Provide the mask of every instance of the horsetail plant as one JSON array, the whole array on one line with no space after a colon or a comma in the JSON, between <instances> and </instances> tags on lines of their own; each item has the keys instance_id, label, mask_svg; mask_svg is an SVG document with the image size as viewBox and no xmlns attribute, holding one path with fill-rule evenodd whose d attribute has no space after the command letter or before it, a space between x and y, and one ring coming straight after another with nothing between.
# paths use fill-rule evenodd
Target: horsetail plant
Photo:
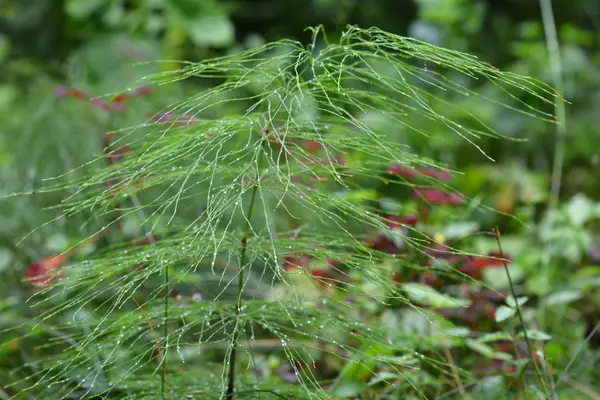
<instances>
[{"instance_id":1,"label":"horsetail plant","mask_svg":"<svg viewBox=\"0 0 600 400\"><path fill-rule=\"evenodd\" d=\"M460 388L470 388L477 380L443 354L448 345L463 345L468 336L435 311L441 308L468 308L470 301L435 289L410 277L421 273L474 283L473 277L448 259L473 260L473 256L448 246L441 250L424 223L434 207L460 208L471 203L468 195L453 191L451 166L415 153L401 138L413 135L456 135L477 148L481 135L502 136L468 109L484 102L552 122L553 116L540 110L560 94L536 80L500 70L472 56L370 28L348 27L337 44L328 42L321 28L312 28L312 42L307 46L293 40L282 40L245 51L197 63L183 63L182 69L147 77L142 84L156 87L186 80L205 80L213 86L148 118L143 125L111 131L105 154L90 162L92 173L63 175L41 191L69 191L59 208L61 219L83 214L99 238L132 218L146 231L138 242L109 243L79 261L43 270L48 276L30 302L41 310L33 336L50 328L59 333L39 348L46 356L14 373L18 380L10 385L26 398L266 398L334 398L348 392L349 382L360 382L357 391L385 398L428 398L453 386L447 382L460 381ZM401 309L425 323L428 339L403 327ZM390 207L375 189L384 186L401 200ZM485 95L477 91L482 82L492 82L498 93ZM385 128L373 122L375 116L391 122ZM449 101L449 93L465 101ZM458 109L463 118L453 121Z\"/></svg>"}]
</instances>

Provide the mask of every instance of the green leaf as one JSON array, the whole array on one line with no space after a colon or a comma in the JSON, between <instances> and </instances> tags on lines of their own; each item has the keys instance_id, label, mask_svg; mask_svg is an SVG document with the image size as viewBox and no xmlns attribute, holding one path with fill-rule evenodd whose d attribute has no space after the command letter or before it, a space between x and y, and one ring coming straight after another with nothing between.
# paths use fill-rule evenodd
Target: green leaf
<instances>
[{"instance_id":1,"label":"green leaf","mask_svg":"<svg viewBox=\"0 0 600 400\"><path fill-rule=\"evenodd\" d=\"M222 5L213 0L205 0L201 1L193 0L168 0L166 3L169 17L173 20L172 24L178 26L188 34L191 41L198 46L204 46L224 47L233 43L235 39L235 31L234 26Z\"/></svg>"},{"instance_id":2,"label":"green leaf","mask_svg":"<svg viewBox=\"0 0 600 400\"><path fill-rule=\"evenodd\" d=\"M66 13L70 16L75 19L83 19L89 17L93 13L99 10L105 4L105 0L68 0L65 5Z\"/></svg>"},{"instance_id":3,"label":"green leaf","mask_svg":"<svg viewBox=\"0 0 600 400\"><path fill-rule=\"evenodd\" d=\"M223 14L216 14L209 16L204 16L194 20L188 29L188 33L193 43L198 46L205 46L224 47L232 44L235 38L235 30L233 24L227 16Z\"/></svg>"},{"instance_id":4,"label":"green leaf","mask_svg":"<svg viewBox=\"0 0 600 400\"><path fill-rule=\"evenodd\" d=\"M516 309L512 308L513 307L505 306L504 305L497 308L495 314L495 321L497 322L501 322L512 317L516 312Z\"/></svg>"},{"instance_id":5,"label":"green leaf","mask_svg":"<svg viewBox=\"0 0 600 400\"><path fill-rule=\"evenodd\" d=\"M454 327L443 329L444 333L445 334L449 336L460 337L464 337L468 336L471 332L471 330L470 329L466 327L462 327L458 326L459 327Z\"/></svg>"},{"instance_id":6,"label":"green leaf","mask_svg":"<svg viewBox=\"0 0 600 400\"><path fill-rule=\"evenodd\" d=\"M527 296L519 297L515 300L513 296L511 295L506 298L506 303L511 307L522 306L527 302L529 298Z\"/></svg>"},{"instance_id":7,"label":"green leaf","mask_svg":"<svg viewBox=\"0 0 600 400\"><path fill-rule=\"evenodd\" d=\"M378 373L371 378L368 384L370 386L375 385L381 382L384 382L388 383L395 380L399 379L401 376L400 374L384 371L379 373Z\"/></svg>"},{"instance_id":8,"label":"green leaf","mask_svg":"<svg viewBox=\"0 0 600 400\"><path fill-rule=\"evenodd\" d=\"M496 290L506 290L510 288L509 282L504 268L488 268L483 271L483 278L484 282L492 288ZM517 282L521 280L524 276L523 268L515 262L510 265L510 275L513 282Z\"/></svg>"},{"instance_id":9,"label":"green leaf","mask_svg":"<svg viewBox=\"0 0 600 400\"><path fill-rule=\"evenodd\" d=\"M358 395L363 392L367 389L367 385L362 382L355 380L348 380L341 383L340 384L333 393L336 397L353 397Z\"/></svg>"},{"instance_id":10,"label":"green leaf","mask_svg":"<svg viewBox=\"0 0 600 400\"><path fill-rule=\"evenodd\" d=\"M582 194L577 194L567 203L565 207L565 211L567 215L573 224L577 226L582 226L588 221L598 215L598 208L596 203L588 198Z\"/></svg>"},{"instance_id":11,"label":"green leaf","mask_svg":"<svg viewBox=\"0 0 600 400\"><path fill-rule=\"evenodd\" d=\"M479 223L467 221L468 222L457 222L447 225L444 229L444 236L449 240L468 236L474 233L479 230Z\"/></svg>"},{"instance_id":12,"label":"green leaf","mask_svg":"<svg viewBox=\"0 0 600 400\"><path fill-rule=\"evenodd\" d=\"M503 340L508 340L512 341L513 339L511 335L509 333L505 332L497 332L493 333L485 334L477 339L477 342L481 343L485 343Z\"/></svg>"},{"instance_id":13,"label":"green leaf","mask_svg":"<svg viewBox=\"0 0 600 400\"><path fill-rule=\"evenodd\" d=\"M583 292L579 290L564 290L552 294L546 297L546 298L543 302L544 305L547 306L563 304L567 304L578 300L583 297Z\"/></svg>"},{"instance_id":14,"label":"green leaf","mask_svg":"<svg viewBox=\"0 0 600 400\"><path fill-rule=\"evenodd\" d=\"M362 190L355 190L348 192L342 192L345 199L350 202L357 203L363 203L367 201L373 201L377 200L378 196L378 192L376 190L368 189Z\"/></svg>"},{"instance_id":15,"label":"green leaf","mask_svg":"<svg viewBox=\"0 0 600 400\"><path fill-rule=\"evenodd\" d=\"M491 347L486 344L482 343L478 341L468 339L465 343L468 347L486 357L491 359L512 360L512 356L510 354L502 352L497 352Z\"/></svg>"},{"instance_id":16,"label":"green leaf","mask_svg":"<svg viewBox=\"0 0 600 400\"><path fill-rule=\"evenodd\" d=\"M536 330L527 330L527 337L533 340L546 341L551 339L551 336L544 332ZM524 338L524 332L520 332L517 336L517 338Z\"/></svg>"},{"instance_id":17,"label":"green leaf","mask_svg":"<svg viewBox=\"0 0 600 400\"><path fill-rule=\"evenodd\" d=\"M420 361L412 355L404 355L402 356L392 356L376 357L377 360L389 364L407 366L413 365L418 363Z\"/></svg>"},{"instance_id":18,"label":"green leaf","mask_svg":"<svg viewBox=\"0 0 600 400\"><path fill-rule=\"evenodd\" d=\"M467 307L471 304L471 300L453 298L437 291L429 286L416 283L406 283L401 286L410 299L422 305L425 305L437 308Z\"/></svg>"}]
</instances>

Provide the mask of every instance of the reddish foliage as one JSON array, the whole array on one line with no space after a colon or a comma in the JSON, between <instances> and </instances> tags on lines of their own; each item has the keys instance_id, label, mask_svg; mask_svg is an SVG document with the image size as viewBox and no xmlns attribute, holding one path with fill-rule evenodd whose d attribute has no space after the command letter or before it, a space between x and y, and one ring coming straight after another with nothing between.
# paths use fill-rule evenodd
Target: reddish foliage
<instances>
[{"instance_id":1,"label":"reddish foliage","mask_svg":"<svg viewBox=\"0 0 600 400\"><path fill-rule=\"evenodd\" d=\"M110 152L106 155L107 163L112 164L122 161L124 158L126 153L130 152L130 147L126 145Z\"/></svg>"},{"instance_id":2,"label":"reddish foliage","mask_svg":"<svg viewBox=\"0 0 600 400\"><path fill-rule=\"evenodd\" d=\"M388 253L393 254L399 254L400 250L394 243L390 238L383 234L379 234L375 240L372 240L366 244L374 250Z\"/></svg>"},{"instance_id":3,"label":"reddish foliage","mask_svg":"<svg viewBox=\"0 0 600 400\"><path fill-rule=\"evenodd\" d=\"M328 278L329 276L329 275L326 270L322 270L318 269L320 270L312 270L311 273L312 276L318 278Z\"/></svg>"},{"instance_id":4,"label":"reddish foliage","mask_svg":"<svg viewBox=\"0 0 600 400\"><path fill-rule=\"evenodd\" d=\"M390 229L396 229L401 227L405 225L410 226L415 226L418 222L418 217L412 214L404 217L400 217L392 215L386 216L387 220L386 223Z\"/></svg>"},{"instance_id":5,"label":"reddish foliage","mask_svg":"<svg viewBox=\"0 0 600 400\"><path fill-rule=\"evenodd\" d=\"M307 141L305 145L305 149L309 152L311 153L315 153L319 151L322 147L322 145L320 142L316 141Z\"/></svg>"},{"instance_id":6,"label":"reddish foliage","mask_svg":"<svg viewBox=\"0 0 600 400\"><path fill-rule=\"evenodd\" d=\"M466 261L466 265L469 270L475 270L480 271L486 268L491 267L503 267L505 261L507 265L513 261L507 256L505 254L503 258L499 252L490 252L487 257L479 257L471 256L467 257Z\"/></svg>"},{"instance_id":7,"label":"reddish foliage","mask_svg":"<svg viewBox=\"0 0 600 400\"><path fill-rule=\"evenodd\" d=\"M151 94L153 91L152 87L150 86L145 85L135 89L130 93L132 93L130 97L135 97L148 94Z\"/></svg>"},{"instance_id":8,"label":"reddish foliage","mask_svg":"<svg viewBox=\"0 0 600 400\"><path fill-rule=\"evenodd\" d=\"M322 269L317 269L310 272L315 281L322 287L323 287L328 284L334 286L338 286L340 282L333 277L330 273L329 271Z\"/></svg>"},{"instance_id":9,"label":"reddish foliage","mask_svg":"<svg viewBox=\"0 0 600 400\"><path fill-rule=\"evenodd\" d=\"M435 243L427 248L425 248L424 252L429 255L435 258L447 260L445 261L449 262L453 262L457 261L460 256L454 253L454 250L450 247L439 243Z\"/></svg>"},{"instance_id":10,"label":"reddish foliage","mask_svg":"<svg viewBox=\"0 0 600 400\"><path fill-rule=\"evenodd\" d=\"M436 275L434 273L430 272L424 272L419 278L419 283L436 288L440 288L443 284L442 280Z\"/></svg>"},{"instance_id":11,"label":"reddish foliage","mask_svg":"<svg viewBox=\"0 0 600 400\"><path fill-rule=\"evenodd\" d=\"M102 98L94 98L79 89L73 89L61 87L55 87L54 92L57 97L71 97L90 102L95 108L101 109L107 111L122 111L126 109L126 106L122 103L128 99L151 93L152 92L152 88L148 86L143 86L130 92L117 95L112 99L111 104L106 103Z\"/></svg>"},{"instance_id":12,"label":"reddish foliage","mask_svg":"<svg viewBox=\"0 0 600 400\"><path fill-rule=\"evenodd\" d=\"M149 86L144 86L137 88L129 92L123 93L116 96L112 99L112 102L117 104L122 103L126 100L132 98L138 97L144 95L152 93L153 89Z\"/></svg>"},{"instance_id":13,"label":"reddish foliage","mask_svg":"<svg viewBox=\"0 0 600 400\"><path fill-rule=\"evenodd\" d=\"M481 269L479 269L471 265L467 264L459 267L458 270L463 273L476 279L480 279L481 277Z\"/></svg>"},{"instance_id":14,"label":"reddish foliage","mask_svg":"<svg viewBox=\"0 0 600 400\"><path fill-rule=\"evenodd\" d=\"M487 257L473 256L469 256L464 259L464 264L459 267L459 270L465 274L477 279L481 278L482 272L487 268L492 267L496 268L505 266L504 265L503 257L507 264L510 264L512 262L509 256L504 255L504 258L499 252L490 252Z\"/></svg>"},{"instance_id":15,"label":"reddish foliage","mask_svg":"<svg viewBox=\"0 0 600 400\"><path fill-rule=\"evenodd\" d=\"M126 100L127 98L128 97L124 94L122 94L115 96L112 101L114 102L112 103L120 103Z\"/></svg>"},{"instance_id":16,"label":"reddish foliage","mask_svg":"<svg viewBox=\"0 0 600 400\"><path fill-rule=\"evenodd\" d=\"M343 262L339 260L331 258L327 258L329 259L326 259L326 264L331 267L334 268L340 268L343 266Z\"/></svg>"},{"instance_id":17,"label":"reddish foliage","mask_svg":"<svg viewBox=\"0 0 600 400\"><path fill-rule=\"evenodd\" d=\"M386 168L389 175L398 175L402 176L406 178L412 178L416 176L417 176L417 172L418 171L413 168L409 168L397 165L391 165Z\"/></svg>"},{"instance_id":18,"label":"reddish foliage","mask_svg":"<svg viewBox=\"0 0 600 400\"><path fill-rule=\"evenodd\" d=\"M102 140L104 144L105 147L108 147L115 139L115 135L112 133L108 132L103 135Z\"/></svg>"},{"instance_id":19,"label":"reddish foliage","mask_svg":"<svg viewBox=\"0 0 600 400\"><path fill-rule=\"evenodd\" d=\"M442 181L446 182L451 179L451 175L449 171L443 170L438 169L430 167L426 168L418 168L418 169L392 164L387 167L388 174L393 175L397 175L402 176L406 178L414 178L420 176L426 176Z\"/></svg>"},{"instance_id":20,"label":"reddish foliage","mask_svg":"<svg viewBox=\"0 0 600 400\"><path fill-rule=\"evenodd\" d=\"M512 342L507 340L502 340L504 341L499 341L496 346L498 351L504 352L507 353L512 353L514 349L513 343Z\"/></svg>"},{"instance_id":21,"label":"reddish foliage","mask_svg":"<svg viewBox=\"0 0 600 400\"><path fill-rule=\"evenodd\" d=\"M299 267L304 268L308 267L310 259L308 255L304 254L296 254L288 256L284 259L284 269L287 271L293 271Z\"/></svg>"},{"instance_id":22,"label":"reddish foliage","mask_svg":"<svg viewBox=\"0 0 600 400\"><path fill-rule=\"evenodd\" d=\"M104 189L106 192L108 197L112 198L113 197L119 194L124 187L123 182L123 181L116 179L108 179L103 185Z\"/></svg>"},{"instance_id":23,"label":"reddish foliage","mask_svg":"<svg viewBox=\"0 0 600 400\"><path fill-rule=\"evenodd\" d=\"M66 258L60 255L56 255L54 256L46 257L40 261L30 265L26 273L27 278L32 285L40 287L47 287L51 285L60 277L59 270L64 265Z\"/></svg>"},{"instance_id":24,"label":"reddish foliage","mask_svg":"<svg viewBox=\"0 0 600 400\"><path fill-rule=\"evenodd\" d=\"M94 98L82 91L77 89L71 89L62 87L58 87L54 89L55 95L59 97L71 97L90 102L95 108L101 109L107 111L120 111L126 108L122 104L117 107L113 107L100 98Z\"/></svg>"},{"instance_id":25,"label":"reddish foliage","mask_svg":"<svg viewBox=\"0 0 600 400\"><path fill-rule=\"evenodd\" d=\"M80 90L76 89L72 89L61 87L56 87L54 90L55 95L58 97L71 97L75 98L84 99L86 100L90 98L89 97L86 93Z\"/></svg>"},{"instance_id":26,"label":"reddish foliage","mask_svg":"<svg viewBox=\"0 0 600 400\"><path fill-rule=\"evenodd\" d=\"M484 310L483 311L485 315L491 319L495 319L496 307L493 305L488 303L484 306Z\"/></svg>"},{"instance_id":27,"label":"reddish foliage","mask_svg":"<svg viewBox=\"0 0 600 400\"><path fill-rule=\"evenodd\" d=\"M146 245L156 243L159 239L157 235L150 235L152 236L147 236L143 238L136 241L135 244L136 245L140 246L142 245Z\"/></svg>"},{"instance_id":28,"label":"reddish foliage","mask_svg":"<svg viewBox=\"0 0 600 400\"><path fill-rule=\"evenodd\" d=\"M437 189L427 188L415 188L413 191L413 195L418 198L422 199L429 203L437 205L441 205L445 204L456 205L463 203L464 199L462 195L454 193L448 193L441 191Z\"/></svg>"},{"instance_id":29,"label":"reddish foliage","mask_svg":"<svg viewBox=\"0 0 600 400\"><path fill-rule=\"evenodd\" d=\"M419 172L420 173L426 176L427 176L446 182L450 180L451 179L451 175L449 171L444 170L440 170L432 168L426 168L424 169L420 169Z\"/></svg>"},{"instance_id":30,"label":"reddish foliage","mask_svg":"<svg viewBox=\"0 0 600 400\"><path fill-rule=\"evenodd\" d=\"M468 297L472 300L485 300L493 302L501 302L505 300L506 294L502 293L498 293L494 291L487 289L481 289L477 291L468 291Z\"/></svg>"}]
</instances>

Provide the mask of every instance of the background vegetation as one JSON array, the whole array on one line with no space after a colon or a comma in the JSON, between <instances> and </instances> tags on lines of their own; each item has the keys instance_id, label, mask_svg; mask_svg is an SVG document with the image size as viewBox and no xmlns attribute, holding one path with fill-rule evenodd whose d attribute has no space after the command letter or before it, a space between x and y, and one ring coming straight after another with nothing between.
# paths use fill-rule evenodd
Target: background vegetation
<instances>
[{"instance_id":1,"label":"background vegetation","mask_svg":"<svg viewBox=\"0 0 600 400\"><path fill-rule=\"evenodd\" d=\"M487 255L499 251L494 236L473 234L499 227L516 293L529 299L522 304L524 324L533 332L536 350L542 349L551 387L561 399L600 398L600 334L596 333L600 318L600 153L598 123L600 104L600 3L594 0L552 1L561 58L557 59L547 41L550 26L544 24L538 0L418 0L412 1L352 0L260 1L174 0L127 1L123 0L4 0L0 5L0 194L34 191L45 185L45 179L61 175L100 156L112 139L105 132L142 123L159 111L210 88L211 81L195 79L169 85L151 85L147 92L139 90L138 79L153 74L168 73L182 67L176 60L199 61L252 49L265 43L286 38L309 43L312 35L304 28L322 23L330 42L337 42L347 25L372 26L454 50L471 53L497 69L534 77L555 87L568 102L565 111L550 109L562 127L487 103L467 103L456 93L444 94L444 102L467 105L472 116L452 107L443 110L453 122L477 118L505 137L481 137L477 143L486 154L426 118L419 122L419 129L429 135L408 134L379 112L364 116L368 123L414 149L417 155L442 162L454 169L452 186L472 200L459 211L445 204L419 223L441 246L470 237L465 253ZM26 386L8 384L34 374L47 355L45 343L63 335L54 329L56 322L38 325L34 322L51 308L43 303L31 308L30 298L39 288L25 279L40 276L39 266L96 232L89 214L57 219L21 239L59 213L52 207L71 192L61 191L0 200L0 294L0 398L35 398L36 391L21 392ZM429 398L502 398L511 386L519 397L519 369L500 353L527 352L523 340L511 342L504 335L478 340L459 340L439 349L430 343L441 340L419 318L398 304L395 317L373 311L371 324L384 319L392 331L410 331L423 350L441 354L450 376L429 372L418 378ZM510 288L503 268L471 260L460 271L483 282L483 286L451 281L425 268L392 279L425 285L470 301L469 309L442 308L439 314L457 326L479 333L519 332L514 304L503 301ZM398 386L388 370L353 370L334 357L321 358L320 379L333 387L336 396L394 396ZM281 385L296 382L292 369L266 338L259 345L253 374ZM119 232L78 247L71 259L80 262L117 242L138 240L145 235L137 215L123 220ZM211 298L210 288L189 281L172 299L181 302ZM368 191L354 194L359 200L399 199L406 194L375 184ZM370 228L371 247L388 254L397 251L381 232ZM483 80L475 82L458 81L477 92L494 96L495 85ZM392 164L377 173L379 177L403 177L404 172ZM302 254L286 259L288 267L303 266ZM419 397L411 388L400 386L405 398ZM492 207L501 213L477 212L476 206ZM545 107L540 100L522 97L535 107ZM138 90L116 101L115 97L129 88ZM406 205L408 214L418 214L417 204ZM456 370L457 364L474 379L465 378ZM91 96L112 95L88 102L84 92ZM423 304L435 301L416 297L414 301ZM224 112L241 112L234 104ZM114 163L126 156L113 153ZM554 69L560 61L559 81ZM223 348L207 349L219 355Z\"/></svg>"}]
</instances>

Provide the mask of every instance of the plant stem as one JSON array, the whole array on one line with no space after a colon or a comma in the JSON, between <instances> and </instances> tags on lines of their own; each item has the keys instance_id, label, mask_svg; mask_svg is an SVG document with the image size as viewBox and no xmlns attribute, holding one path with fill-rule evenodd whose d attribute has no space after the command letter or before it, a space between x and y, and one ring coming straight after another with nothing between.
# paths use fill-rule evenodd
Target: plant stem
<instances>
[{"instance_id":1,"label":"plant stem","mask_svg":"<svg viewBox=\"0 0 600 400\"><path fill-rule=\"evenodd\" d=\"M263 153L261 149L257 167L257 179L252 191L251 199L247 213L245 231L241 241L241 246L239 258L239 269L236 308L236 320L241 313L242 307L242 297L244 281L244 268L246 260L247 242L250 233L251 223L251 219L253 212L257 193L260 182L260 171L262 170L263 158ZM240 333L237 322L231 341L231 353L229 361L228 381L225 399L233 399L235 384L235 375L236 349Z\"/></svg>"},{"instance_id":2,"label":"plant stem","mask_svg":"<svg viewBox=\"0 0 600 400\"><path fill-rule=\"evenodd\" d=\"M546 38L546 47L549 55L553 84L556 90L560 93L564 91L563 71L557 34L551 0L539 0L542 16L543 25ZM556 126L557 133L553 163L551 195L550 200L550 209L556 208L561 186L565 146L566 128L566 113L564 101L556 97L554 103L555 113L559 122Z\"/></svg>"},{"instance_id":3,"label":"plant stem","mask_svg":"<svg viewBox=\"0 0 600 400\"><path fill-rule=\"evenodd\" d=\"M165 350L163 354L162 364L163 372L161 382L161 390L162 398L165 399L166 380L167 362L166 358L168 345L168 317L169 303L168 299L169 291L169 274L168 263L164 267L164 306L164 329L163 333L165 340Z\"/></svg>"},{"instance_id":4,"label":"plant stem","mask_svg":"<svg viewBox=\"0 0 600 400\"><path fill-rule=\"evenodd\" d=\"M528 349L530 360L533 364L544 389L547 391L547 388L542 377L542 374L538 364L535 360L533 351L533 347L527 333L527 330L522 315L521 310L511 277L508 268L504 254L501 244L500 237L500 231L497 226L495 230L495 235L499 252L502 259L503 265L507 276L510 289L512 295L515 302L515 307L517 316L521 325L523 332L525 341Z\"/></svg>"}]
</instances>

